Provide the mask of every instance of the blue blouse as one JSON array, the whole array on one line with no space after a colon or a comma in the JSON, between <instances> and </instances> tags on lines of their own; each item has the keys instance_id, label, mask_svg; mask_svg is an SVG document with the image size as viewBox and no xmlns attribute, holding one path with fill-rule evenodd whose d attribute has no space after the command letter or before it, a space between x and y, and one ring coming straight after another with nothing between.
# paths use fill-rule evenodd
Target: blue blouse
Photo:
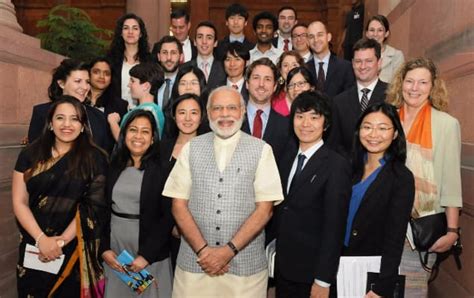
<instances>
[{"instance_id":1,"label":"blue blouse","mask_svg":"<svg viewBox=\"0 0 474 298\"><path fill-rule=\"evenodd\" d=\"M346 229L344 241L344 244L347 248L349 245L350 235L351 233L353 221L364 196L367 190L370 186L375 180L386 162L384 158L381 158L379 161L381 165L368 177L364 180L361 180L358 184L353 185L352 189L352 193L350 203L348 216L346 225Z\"/></svg>"}]
</instances>

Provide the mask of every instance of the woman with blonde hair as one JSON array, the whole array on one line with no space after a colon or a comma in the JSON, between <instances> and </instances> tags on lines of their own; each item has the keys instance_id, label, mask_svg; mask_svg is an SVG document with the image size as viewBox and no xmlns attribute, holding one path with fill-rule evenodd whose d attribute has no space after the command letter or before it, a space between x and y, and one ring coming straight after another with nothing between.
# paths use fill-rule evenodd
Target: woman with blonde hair
<instances>
[{"instance_id":1,"label":"woman with blonde hair","mask_svg":"<svg viewBox=\"0 0 474 298\"><path fill-rule=\"evenodd\" d=\"M461 141L459 121L446 113L448 102L447 91L444 82L440 79L438 71L435 65L429 58L415 58L405 63L399 70L395 76L387 94L387 102L392 104L399 108L399 113L406 136L407 142L407 166L413 173L415 177L415 199L412 211L412 217L416 218L438 213L445 212L447 221L447 233L436 241L428 251L432 252L441 253L449 250L459 238L459 210L462 206L460 163ZM418 252L412 250L406 242L403 254L401 266L401 274L407 274L405 297L427 297L427 285L430 274L424 270L420 262ZM430 255L428 266L434 263L434 255Z\"/></svg>"}]
</instances>

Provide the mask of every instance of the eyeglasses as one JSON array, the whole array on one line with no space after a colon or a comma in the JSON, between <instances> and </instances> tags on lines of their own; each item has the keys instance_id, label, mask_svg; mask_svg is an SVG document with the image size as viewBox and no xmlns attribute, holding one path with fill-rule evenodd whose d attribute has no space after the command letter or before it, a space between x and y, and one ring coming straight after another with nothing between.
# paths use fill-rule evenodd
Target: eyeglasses
<instances>
[{"instance_id":1,"label":"eyeglasses","mask_svg":"<svg viewBox=\"0 0 474 298\"><path fill-rule=\"evenodd\" d=\"M385 134L387 133L395 127L379 126L374 126L366 125L362 125L360 128L360 132L364 134L369 134L373 132L374 131L381 134Z\"/></svg>"},{"instance_id":2,"label":"eyeglasses","mask_svg":"<svg viewBox=\"0 0 474 298\"><path fill-rule=\"evenodd\" d=\"M287 88L290 90L295 88L296 87L300 88L300 89L306 86L309 83L306 81L298 81L300 82L291 83L287 85Z\"/></svg>"},{"instance_id":3,"label":"eyeglasses","mask_svg":"<svg viewBox=\"0 0 474 298\"><path fill-rule=\"evenodd\" d=\"M182 87L188 87L190 85L194 87L195 86L199 86L200 84L198 80L194 80L188 81L180 80L182 81L179 81L178 85Z\"/></svg>"},{"instance_id":4,"label":"eyeglasses","mask_svg":"<svg viewBox=\"0 0 474 298\"><path fill-rule=\"evenodd\" d=\"M241 105L229 105L225 106L219 105L215 105L211 106L211 111L214 112L219 112L219 113L224 111L224 109L232 113L239 111L239 110L241 107Z\"/></svg>"},{"instance_id":5,"label":"eyeglasses","mask_svg":"<svg viewBox=\"0 0 474 298\"><path fill-rule=\"evenodd\" d=\"M306 33L302 33L300 34L293 34L292 37L293 39L302 38L307 38L308 36L308 34Z\"/></svg>"}]
</instances>

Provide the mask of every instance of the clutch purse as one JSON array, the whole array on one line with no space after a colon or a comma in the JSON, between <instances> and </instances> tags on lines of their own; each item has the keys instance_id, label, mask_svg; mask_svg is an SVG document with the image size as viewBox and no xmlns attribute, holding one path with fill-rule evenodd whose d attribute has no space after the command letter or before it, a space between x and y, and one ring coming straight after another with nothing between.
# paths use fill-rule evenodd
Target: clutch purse
<instances>
[{"instance_id":1,"label":"clutch purse","mask_svg":"<svg viewBox=\"0 0 474 298\"><path fill-rule=\"evenodd\" d=\"M410 218L410 224L413 235L413 240L417 250L420 251L426 251L441 237L446 234L447 230L447 225L446 216L444 212L439 213L418 218Z\"/></svg>"}]
</instances>

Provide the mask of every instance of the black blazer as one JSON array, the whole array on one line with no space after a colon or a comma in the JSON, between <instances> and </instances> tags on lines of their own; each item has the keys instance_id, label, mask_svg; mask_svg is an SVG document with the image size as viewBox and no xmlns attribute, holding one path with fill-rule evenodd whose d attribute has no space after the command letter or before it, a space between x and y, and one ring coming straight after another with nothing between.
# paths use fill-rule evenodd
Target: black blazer
<instances>
[{"instance_id":1,"label":"black blazer","mask_svg":"<svg viewBox=\"0 0 474 298\"><path fill-rule=\"evenodd\" d=\"M278 161L284 153L290 139L290 126L288 118L280 115L271 108L268 121L266 126L264 132L262 139L266 142L271 146L276 160ZM247 116L245 115L241 130L251 135L251 132Z\"/></svg>"},{"instance_id":2,"label":"black blazer","mask_svg":"<svg viewBox=\"0 0 474 298\"><path fill-rule=\"evenodd\" d=\"M388 161L367 190L358 209L354 219L348 247L344 248L344 255L351 256L372 256L381 255L382 257L379 279L377 280L373 289L376 294L389 298L393 293L404 244L405 235L414 199L414 176L402 162L392 162Z\"/></svg>"},{"instance_id":3,"label":"black blazer","mask_svg":"<svg viewBox=\"0 0 474 298\"><path fill-rule=\"evenodd\" d=\"M226 73L225 73L222 61L220 61L214 58L210 71L206 86L209 92L216 88L220 86L226 85ZM197 58L182 64L181 68L182 67L184 67L188 65L193 65L197 67L198 67L197 62Z\"/></svg>"},{"instance_id":4,"label":"black blazer","mask_svg":"<svg viewBox=\"0 0 474 298\"><path fill-rule=\"evenodd\" d=\"M88 105L84 105L86 109L87 114L91 128L94 143L106 151L110 147L108 135L108 127L106 119L103 113L95 108ZM47 118L51 104L51 102L41 104L33 106L33 110L28 131L28 140L30 144L39 137L47 120Z\"/></svg>"},{"instance_id":5,"label":"black blazer","mask_svg":"<svg viewBox=\"0 0 474 298\"><path fill-rule=\"evenodd\" d=\"M348 207L351 192L350 167L348 161L324 145L307 161L301 173L293 183L291 190L287 194L288 177L298 150L294 150L286 155L280 164L280 172L285 199L276 209L277 232L276 253L277 269L284 278L291 281L303 283L312 283L316 279L329 283L335 283L339 260L342 250Z\"/></svg>"},{"instance_id":6,"label":"black blazer","mask_svg":"<svg viewBox=\"0 0 474 298\"><path fill-rule=\"evenodd\" d=\"M169 237L173 224L171 212L171 200L161 196L165 181L158 162L151 162L144 171L140 195L140 204L139 243L139 248L137 254L142 256L151 264L169 257ZM106 250L110 249L110 220L113 201L112 192L121 172L117 167L110 166L106 186L106 194L108 205L107 222L101 242L100 255Z\"/></svg>"},{"instance_id":7,"label":"black blazer","mask_svg":"<svg viewBox=\"0 0 474 298\"><path fill-rule=\"evenodd\" d=\"M324 86L324 90L319 90L327 94L331 98L348 89L355 84L355 78L352 67L351 63L343 59L339 58L333 54L331 54L329 60L327 73ZM314 79L313 84L317 87L317 71L316 71L314 59L312 59L306 63L306 66L312 74Z\"/></svg>"},{"instance_id":8,"label":"black blazer","mask_svg":"<svg viewBox=\"0 0 474 298\"><path fill-rule=\"evenodd\" d=\"M216 48L214 52L214 56L220 61L222 61L226 58L225 56L226 48L230 43L229 36L226 36L226 37L218 42L218 46ZM254 43L250 41L245 37L243 42L242 44L245 51L249 51L253 49L255 47L255 43Z\"/></svg>"},{"instance_id":9,"label":"black blazer","mask_svg":"<svg viewBox=\"0 0 474 298\"><path fill-rule=\"evenodd\" d=\"M346 156L350 156L352 150L352 146L356 124L362 112L360 106L357 85L353 85L351 88L333 98L332 103L332 127L330 127L327 142L330 147L342 154ZM370 96L369 104L379 103L385 101L385 92L388 85L384 82L379 80Z\"/></svg>"}]
</instances>

